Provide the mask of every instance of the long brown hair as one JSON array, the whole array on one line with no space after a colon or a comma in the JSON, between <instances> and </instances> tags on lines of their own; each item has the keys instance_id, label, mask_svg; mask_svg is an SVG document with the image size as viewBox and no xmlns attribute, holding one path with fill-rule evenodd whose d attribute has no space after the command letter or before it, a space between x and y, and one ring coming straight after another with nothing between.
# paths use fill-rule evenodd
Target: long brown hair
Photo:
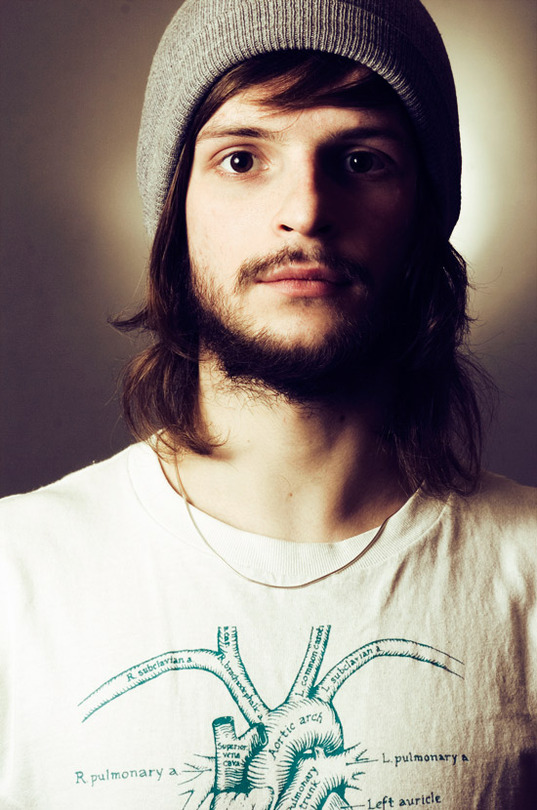
<instances>
[{"instance_id":1,"label":"long brown hair","mask_svg":"<svg viewBox=\"0 0 537 810\"><path fill-rule=\"evenodd\" d=\"M278 81L279 89L267 103L288 110L320 105L370 107L401 103L394 91L374 73L348 82L357 65L346 58L312 52L292 51L256 57L232 69L212 87L191 121L153 242L146 301L133 316L116 318L113 325L122 330L143 330L151 335L151 345L131 360L124 371L122 400L125 418L135 437L144 440L161 430L170 448L209 455L216 445L198 414L198 330L189 302L190 282L184 206L197 134L221 105L239 91L261 83ZM442 234L434 197L422 169L418 236L413 251L401 277L397 292L400 317L395 325L398 351L392 362L396 386L393 406L384 424L383 439L395 452L403 480L412 488L424 483L429 492L441 493L451 489L466 493L474 487L480 468L482 431L478 392L486 387L489 381L465 348L470 322L467 312L468 281L465 262Z\"/></svg>"}]
</instances>

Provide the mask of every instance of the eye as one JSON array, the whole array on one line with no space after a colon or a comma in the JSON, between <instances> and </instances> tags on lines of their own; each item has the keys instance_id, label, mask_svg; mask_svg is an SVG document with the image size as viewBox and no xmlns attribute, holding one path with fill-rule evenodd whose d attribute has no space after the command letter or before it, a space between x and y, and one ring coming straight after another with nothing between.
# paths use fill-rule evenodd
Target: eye
<instances>
[{"instance_id":1,"label":"eye","mask_svg":"<svg viewBox=\"0 0 537 810\"><path fill-rule=\"evenodd\" d=\"M348 172L355 174L366 174L383 170L387 166L384 160L379 156L374 153L366 151L355 151L345 156L345 167Z\"/></svg>"},{"instance_id":2,"label":"eye","mask_svg":"<svg viewBox=\"0 0 537 810\"><path fill-rule=\"evenodd\" d=\"M226 156L221 162L220 167L225 171L231 173L247 173L253 169L255 162L255 158L249 151L238 151Z\"/></svg>"}]
</instances>

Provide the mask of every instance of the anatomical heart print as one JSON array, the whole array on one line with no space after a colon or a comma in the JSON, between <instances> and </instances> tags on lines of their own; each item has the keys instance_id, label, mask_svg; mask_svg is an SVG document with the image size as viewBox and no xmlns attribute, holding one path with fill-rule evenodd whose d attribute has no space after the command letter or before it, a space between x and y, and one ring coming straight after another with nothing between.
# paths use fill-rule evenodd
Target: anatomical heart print
<instances>
[{"instance_id":1,"label":"anatomical heart print","mask_svg":"<svg viewBox=\"0 0 537 810\"><path fill-rule=\"evenodd\" d=\"M197 810L202 807L267 810L327 810L354 806L351 790L358 789L370 762L366 748L356 740L345 740L343 727L333 704L337 692L348 679L376 658L409 658L438 668L453 676L462 677L463 664L449 654L416 641L398 638L381 638L357 648L340 660L319 679L319 673L328 647L330 626L312 627L299 669L284 701L275 707L267 706L249 676L241 657L237 628L219 627L216 649L194 649L169 652L138 664L108 680L80 703L84 721L124 694L170 671L199 670L211 673L223 682L237 708L238 717L218 716L213 721L214 751L195 751L178 776L182 787L177 809ZM249 725L245 732L237 736L236 729L241 718Z\"/></svg>"}]
</instances>

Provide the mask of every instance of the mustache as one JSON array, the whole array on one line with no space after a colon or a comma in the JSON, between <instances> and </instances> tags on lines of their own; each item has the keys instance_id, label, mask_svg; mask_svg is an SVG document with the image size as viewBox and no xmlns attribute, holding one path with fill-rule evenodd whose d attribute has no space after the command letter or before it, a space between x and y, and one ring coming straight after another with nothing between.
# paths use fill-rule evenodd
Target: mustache
<instances>
[{"instance_id":1,"label":"mustache","mask_svg":"<svg viewBox=\"0 0 537 810\"><path fill-rule=\"evenodd\" d=\"M373 280L371 274L363 264L355 260L350 260L324 248L317 248L309 251L285 247L268 256L249 259L240 266L237 279L237 288L240 289L255 281L272 269L279 266L292 263L317 264L327 267L344 282L354 283L359 282L369 290L373 285Z\"/></svg>"}]
</instances>

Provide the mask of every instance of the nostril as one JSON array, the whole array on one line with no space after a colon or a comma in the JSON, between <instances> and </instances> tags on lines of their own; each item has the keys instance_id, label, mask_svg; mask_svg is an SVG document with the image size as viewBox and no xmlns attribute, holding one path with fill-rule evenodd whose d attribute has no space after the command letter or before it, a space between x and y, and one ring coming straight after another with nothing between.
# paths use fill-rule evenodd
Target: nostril
<instances>
[{"instance_id":1,"label":"nostril","mask_svg":"<svg viewBox=\"0 0 537 810\"><path fill-rule=\"evenodd\" d=\"M329 223L323 224L316 226L314 225L310 227L302 227L298 225L294 227L281 223L278 228L287 233L291 233L296 231L303 234L318 235L324 235L332 231L332 225Z\"/></svg>"}]
</instances>

